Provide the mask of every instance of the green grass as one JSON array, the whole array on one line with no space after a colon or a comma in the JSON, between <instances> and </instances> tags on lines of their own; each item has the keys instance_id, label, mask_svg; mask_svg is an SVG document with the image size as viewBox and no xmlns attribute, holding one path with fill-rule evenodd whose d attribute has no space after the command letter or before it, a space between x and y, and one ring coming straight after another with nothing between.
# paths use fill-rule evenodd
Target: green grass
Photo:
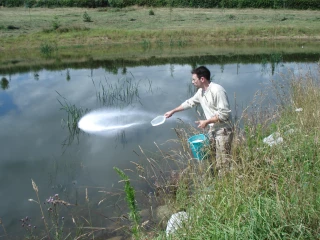
<instances>
[{"instance_id":1,"label":"green grass","mask_svg":"<svg viewBox=\"0 0 320 240\"><path fill-rule=\"evenodd\" d=\"M1 51L0 60L0 67L15 67L35 65L39 64L50 65L55 62L52 55L61 62L79 62L86 61L87 57L94 59L113 59L121 57L125 59L140 59L153 56L190 56L211 53L215 55L225 54L244 53L248 54L267 53L278 48L284 52L317 52L319 48L316 44L320 38L319 11L276 10L266 9L201 9L151 8L155 15L149 15L151 9L147 8L132 7L120 9L107 8L95 9L71 8L33 8L29 9L21 8L0 8L0 47ZM47 49L42 47L47 43L54 44L55 48L54 54L39 54L39 50L48 53ZM315 46L302 49L296 46L305 42L310 43ZM89 16L91 21L84 21L84 13ZM259 48L253 46L260 43Z\"/></svg>"},{"instance_id":2,"label":"green grass","mask_svg":"<svg viewBox=\"0 0 320 240\"><path fill-rule=\"evenodd\" d=\"M180 162L180 169L188 167L178 185L175 198L165 201L175 209L185 209L190 219L168 239L319 239L320 233L319 227L320 221L320 145L319 141L320 131L319 112L320 96L320 63L317 68L305 74L290 73L283 77L283 81L274 84L274 91L278 93L279 104L275 110L256 112L244 114L242 119L245 126L245 133L237 132L233 145L233 151L234 167L230 174L222 178L217 178L208 173L208 163L190 165L188 155L178 154L174 156L174 162ZM284 139L283 143L271 147L263 143L262 139L277 130ZM165 234L162 230L154 234L154 239L163 239ZM289 87L289 91L283 92L282 84ZM183 145L186 139L180 134ZM301 112L294 111L298 108L303 108Z\"/></svg>"},{"instance_id":3,"label":"green grass","mask_svg":"<svg viewBox=\"0 0 320 240\"><path fill-rule=\"evenodd\" d=\"M124 189L126 196L126 200L130 212L128 214L133 226L132 225L131 231L135 238L139 240L139 233L140 217L138 211L137 204L135 198L135 191L133 187L131 185L129 178L123 171L118 168L114 167L114 169L120 177L124 183Z\"/></svg>"},{"instance_id":4,"label":"green grass","mask_svg":"<svg viewBox=\"0 0 320 240\"><path fill-rule=\"evenodd\" d=\"M61 8L48 9L44 8L31 8L30 12L23 8L0 8L0 15L1 27L0 32L0 45L6 49L21 48L23 43L28 43L31 49L40 46L39 42L50 39L56 41L59 46L68 46L76 44L88 45L93 44L139 43L144 39L154 42L158 40L169 42L170 38L179 39L183 37L185 41L192 43L232 40L259 38L275 39L282 38L319 38L320 28L318 22L319 11L313 11L245 9L195 9L189 8L181 9L157 8L151 10L157 13L150 16L151 9L145 8L131 7L118 10L107 8L103 11L99 9ZM20 29L11 30L5 29L9 24ZM67 32L60 32L59 28L67 28L74 29ZM47 34L45 29L54 29L53 34ZM85 22L83 18L84 14L89 17ZM80 29L90 29L84 32Z\"/></svg>"}]
</instances>

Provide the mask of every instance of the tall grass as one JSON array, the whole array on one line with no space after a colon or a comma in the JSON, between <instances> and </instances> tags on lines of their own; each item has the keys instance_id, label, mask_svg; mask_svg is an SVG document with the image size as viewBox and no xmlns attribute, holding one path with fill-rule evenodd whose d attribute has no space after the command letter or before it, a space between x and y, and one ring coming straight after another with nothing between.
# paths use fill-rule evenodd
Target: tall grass
<instances>
[{"instance_id":1,"label":"tall grass","mask_svg":"<svg viewBox=\"0 0 320 240\"><path fill-rule=\"evenodd\" d=\"M56 44L46 43L42 43L40 47L40 51L41 55L45 57L45 58L49 58L53 56L56 51L57 53L57 49L58 49Z\"/></svg>"},{"instance_id":2,"label":"tall grass","mask_svg":"<svg viewBox=\"0 0 320 240\"><path fill-rule=\"evenodd\" d=\"M166 203L174 206L174 209L185 209L189 217L181 228L169 236L169 239L320 239L320 195L319 191L320 183L320 147L319 143L320 127L320 109L320 62L317 70L304 73L290 73L284 76L283 82L278 81L274 86L274 91L278 91L278 105L272 110L260 108L259 112L250 112L248 108L242 119L245 131L237 132L233 144L233 152L234 168L228 175L222 178L217 178L209 173L210 162L195 163L190 160L190 156L181 151L175 156L176 162L187 168L180 177L174 201L166 199ZM262 139L273 132L278 132L283 139L283 143L270 146L263 143ZM186 151L186 134L189 130L181 129L177 132L182 142L182 148ZM155 239L163 239L165 234L161 230ZM286 86L287 90L283 92L282 83Z\"/></svg>"},{"instance_id":3,"label":"tall grass","mask_svg":"<svg viewBox=\"0 0 320 240\"><path fill-rule=\"evenodd\" d=\"M63 99L57 99L59 103L61 106L60 110L64 110L67 114L67 118L61 120L61 123L63 127L67 127L68 131L68 136L63 143L63 145L69 146L76 138L78 142L79 140L79 135L81 131L78 127L78 123L81 117L85 115L89 110L78 107L74 104L72 104L64 97L59 93L57 91L57 94Z\"/></svg>"},{"instance_id":4,"label":"tall grass","mask_svg":"<svg viewBox=\"0 0 320 240\"><path fill-rule=\"evenodd\" d=\"M32 187L36 194L36 200L32 199L29 199L30 202L35 203L39 205L40 213L44 226L45 231L39 231L38 228L41 229L41 226L32 226L31 223L31 219L27 217L20 220L22 225L25 229L27 234L23 239L49 239L59 240L72 239L95 239L94 232L102 232L107 229L103 227L92 227L91 223L90 214L90 208L89 211L89 220L84 217L85 216L74 217L74 213L71 212L71 208L81 207L78 203L72 204L68 202L61 199L57 193L53 196L49 196L45 201L41 200L39 188L32 179ZM88 206L89 200L87 190L87 187L85 190L85 201ZM71 219L76 228L70 227L66 222L71 222ZM75 213L81 213L80 208ZM43 207L44 205L47 209L47 212Z\"/></svg>"},{"instance_id":5,"label":"tall grass","mask_svg":"<svg viewBox=\"0 0 320 240\"><path fill-rule=\"evenodd\" d=\"M96 92L96 96L99 102L102 106L113 107L122 107L130 105L140 100L139 93L139 87L140 81L134 81L134 78L126 77L118 79L116 82L111 82L106 79L105 78L105 82L99 82L99 88ZM93 83L95 87L95 83L93 82Z\"/></svg>"},{"instance_id":6,"label":"tall grass","mask_svg":"<svg viewBox=\"0 0 320 240\"><path fill-rule=\"evenodd\" d=\"M129 218L132 222L132 234L137 238L135 239L140 239L139 236L139 231L140 215L139 215L137 206L135 198L135 193L134 189L131 185L130 181L128 177L123 171L118 168L114 167L114 169L120 177L124 183L124 190L126 194L126 200L130 211L129 214Z\"/></svg>"}]
</instances>

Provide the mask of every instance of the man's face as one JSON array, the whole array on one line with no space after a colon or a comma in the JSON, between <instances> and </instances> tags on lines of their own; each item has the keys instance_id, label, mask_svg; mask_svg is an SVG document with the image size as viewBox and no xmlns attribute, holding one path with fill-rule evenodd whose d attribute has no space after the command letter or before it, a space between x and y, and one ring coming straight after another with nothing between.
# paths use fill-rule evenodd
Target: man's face
<instances>
[{"instance_id":1,"label":"man's face","mask_svg":"<svg viewBox=\"0 0 320 240\"><path fill-rule=\"evenodd\" d=\"M192 82L195 87L200 88L202 86L202 82L201 81L196 74L192 74Z\"/></svg>"}]
</instances>

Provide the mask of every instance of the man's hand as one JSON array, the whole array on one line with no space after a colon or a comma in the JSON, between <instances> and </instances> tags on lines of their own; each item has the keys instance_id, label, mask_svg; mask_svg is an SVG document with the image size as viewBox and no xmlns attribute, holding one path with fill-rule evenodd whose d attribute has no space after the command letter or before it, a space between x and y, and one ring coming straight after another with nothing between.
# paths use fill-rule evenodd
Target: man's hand
<instances>
[{"instance_id":1,"label":"man's hand","mask_svg":"<svg viewBox=\"0 0 320 240\"><path fill-rule=\"evenodd\" d=\"M196 124L198 124L198 127L203 129L209 124L213 124L219 122L219 117L216 115L210 119L206 120L203 120L195 121Z\"/></svg>"},{"instance_id":2,"label":"man's hand","mask_svg":"<svg viewBox=\"0 0 320 240\"><path fill-rule=\"evenodd\" d=\"M184 110L185 109L181 106L183 105L181 105L172 110L165 113L164 115L166 118L170 118L174 113L179 112Z\"/></svg>"},{"instance_id":3,"label":"man's hand","mask_svg":"<svg viewBox=\"0 0 320 240\"><path fill-rule=\"evenodd\" d=\"M172 110L170 111L169 111L163 115L167 118L169 118L173 115L174 111Z\"/></svg>"},{"instance_id":4,"label":"man's hand","mask_svg":"<svg viewBox=\"0 0 320 240\"><path fill-rule=\"evenodd\" d=\"M208 126L208 121L206 120L198 120L200 121L195 121L196 124L198 124L198 127L203 129L206 128L207 124Z\"/></svg>"}]
</instances>

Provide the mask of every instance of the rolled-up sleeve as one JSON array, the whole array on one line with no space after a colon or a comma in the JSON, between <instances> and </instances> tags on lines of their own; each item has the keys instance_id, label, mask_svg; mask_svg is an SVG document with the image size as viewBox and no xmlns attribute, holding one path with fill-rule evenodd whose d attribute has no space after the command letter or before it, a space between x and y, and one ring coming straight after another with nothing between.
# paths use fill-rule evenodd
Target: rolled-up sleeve
<instances>
[{"instance_id":1,"label":"rolled-up sleeve","mask_svg":"<svg viewBox=\"0 0 320 240\"><path fill-rule=\"evenodd\" d=\"M192 97L181 104L181 107L182 105L183 109L187 109L191 108L200 103L199 94L200 94L199 90L201 91L201 89L199 89L193 97Z\"/></svg>"}]
</instances>

